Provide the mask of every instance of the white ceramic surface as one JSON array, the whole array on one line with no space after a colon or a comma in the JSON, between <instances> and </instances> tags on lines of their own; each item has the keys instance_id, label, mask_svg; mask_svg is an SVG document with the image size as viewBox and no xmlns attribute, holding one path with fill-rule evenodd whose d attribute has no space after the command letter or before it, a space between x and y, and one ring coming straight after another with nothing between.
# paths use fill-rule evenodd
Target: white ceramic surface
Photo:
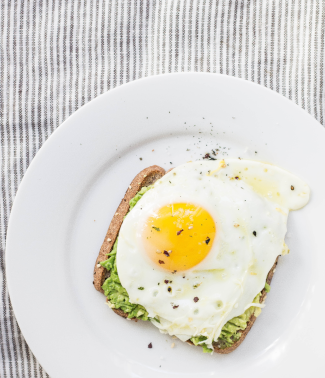
<instances>
[{"instance_id":1,"label":"white ceramic surface","mask_svg":"<svg viewBox=\"0 0 325 378\"><path fill-rule=\"evenodd\" d=\"M6 259L8 284L13 308L21 329L31 349L52 378L127 377L159 378L164 377L251 377L258 374L264 378L320 376L324 364L325 344L322 340L321 318L325 311L323 274L325 263L324 245L325 181L325 130L310 116L290 101L271 91L249 82L221 75L192 73L156 76L136 81L103 94L77 111L57 129L37 154L24 177L15 200L9 224ZM235 352L225 356L203 354L201 350L161 334L153 325L143 322L133 323L117 316L105 305L105 297L94 289L92 283L93 266L111 218L130 181L144 167L155 164L168 168L190 160L199 159L213 148L219 148L219 156L239 157L269 162L288 170L306 180L312 191L310 203L304 209L290 214L287 241L292 253L280 261L263 311L245 341ZM146 347L152 341L153 349Z\"/></svg>"}]
</instances>

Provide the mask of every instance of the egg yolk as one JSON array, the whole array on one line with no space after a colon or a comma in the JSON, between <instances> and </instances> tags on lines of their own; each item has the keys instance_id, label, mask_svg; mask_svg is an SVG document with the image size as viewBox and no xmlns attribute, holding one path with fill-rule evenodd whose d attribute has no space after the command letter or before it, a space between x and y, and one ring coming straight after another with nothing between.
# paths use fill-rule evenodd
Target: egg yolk
<instances>
[{"instance_id":1,"label":"egg yolk","mask_svg":"<svg viewBox=\"0 0 325 378\"><path fill-rule=\"evenodd\" d=\"M160 208L154 215L149 217L145 224L143 232L143 240L145 251L152 261L161 268L171 271L181 271L189 269L201 262L208 254L212 246L216 233L216 229L214 221L210 214L203 208L189 203L174 203Z\"/></svg>"}]
</instances>

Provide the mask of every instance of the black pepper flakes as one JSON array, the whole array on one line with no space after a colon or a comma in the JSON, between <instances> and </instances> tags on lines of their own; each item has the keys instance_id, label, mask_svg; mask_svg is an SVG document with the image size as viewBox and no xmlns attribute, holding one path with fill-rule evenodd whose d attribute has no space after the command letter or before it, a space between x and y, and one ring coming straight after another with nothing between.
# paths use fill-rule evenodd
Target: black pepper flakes
<instances>
[{"instance_id":1,"label":"black pepper flakes","mask_svg":"<svg viewBox=\"0 0 325 378\"><path fill-rule=\"evenodd\" d=\"M194 299L193 299L195 303L199 301L199 298L198 297L194 297Z\"/></svg>"},{"instance_id":2,"label":"black pepper flakes","mask_svg":"<svg viewBox=\"0 0 325 378\"><path fill-rule=\"evenodd\" d=\"M161 260L159 260L159 264L165 264L165 262Z\"/></svg>"},{"instance_id":3,"label":"black pepper flakes","mask_svg":"<svg viewBox=\"0 0 325 378\"><path fill-rule=\"evenodd\" d=\"M169 291L167 292L171 292L172 290L173 289L169 286L167 290Z\"/></svg>"},{"instance_id":4,"label":"black pepper flakes","mask_svg":"<svg viewBox=\"0 0 325 378\"><path fill-rule=\"evenodd\" d=\"M291 185L291 190L294 190L294 186Z\"/></svg>"},{"instance_id":5,"label":"black pepper flakes","mask_svg":"<svg viewBox=\"0 0 325 378\"><path fill-rule=\"evenodd\" d=\"M168 257L170 256L170 253L167 251L165 249L163 253Z\"/></svg>"},{"instance_id":6,"label":"black pepper flakes","mask_svg":"<svg viewBox=\"0 0 325 378\"><path fill-rule=\"evenodd\" d=\"M149 343L148 348L151 349L152 347L152 343Z\"/></svg>"},{"instance_id":7,"label":"black pepper flakes","mask_svg":"<svg viewBox=\"0 0 325 378\"><path fill-rule=\"evenodd\" d=\"M206 244L208 245L211 239L208 237L207 237L205 241Z\"/></svg>"},{"instance_id":8,"label":"black pepper flakes","mask_svg":"<svg viewBox=\"0 0 325 378\"><path fill-rule=\"evenodd\" d=\"M174 309L178 308L180 306L178 305L174 305L173 308Z\"/></svg>"},{"instance_id":9,"label":"black pepper flakes","mask_svg":"<svg viewBox=\"0 0 325 378\"><path fill-rule=\"evenodd\" d=\"M142 161L142 157L141 157L138 159Z\"/></svg>"},{"instance_id":10,"label":"black pepper flakes","mask_svg":"<svg viewBox=\"0 0 325 378\"><path fill-rule=\"evenodd\" d=\"M256 236L257 236L257 235L256 231L253 231L253 235Z\"/></svg>"},{"instance_id":11,"label":"black pepper flakes","mask_svg":"<svg viewBox=\"0 0 325 378\"><path fill-rule=\"evenodd\" d=\"M217 160L215 158L211 157L212 156L208 153L207 152L203 158L204 159L213 160ZM212 149L212 152L215 156L215 153Z\"/></svg>"},{"instance_id":12,"label":"black pepper flakes","mask_svg":"<svg viewBox=\"0 0 325 378\"><path fill-rule=\"evenodd\" d=\"M177 234L178 235L179 235L185 230L182 229L178 231Z\"/></svg>"},{"instance_id":13,"label":"black pepper flakes","mask_svg":"<svg viewBox=\"0 0 325 378\"><path fill-rule=\"evenodd\" d=\"M169 283L169 280L164 280L164 281L166 284Z\"/></svg>"}]
</instances>

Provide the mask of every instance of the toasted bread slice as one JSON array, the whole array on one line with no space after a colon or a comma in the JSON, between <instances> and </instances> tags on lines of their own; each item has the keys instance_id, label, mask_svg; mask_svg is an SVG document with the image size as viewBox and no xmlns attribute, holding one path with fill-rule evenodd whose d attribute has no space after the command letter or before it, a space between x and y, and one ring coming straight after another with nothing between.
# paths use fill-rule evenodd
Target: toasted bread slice
<instances>
[{"instance_id":1,"label":"toasted bread slice","mask_svg":"<svg viewBox=\"0 0 325 378\"><path fill-rule=\"evenodd\" d=\"M96 260L94 271L94 285L97 290L103 293L102 286L105 280L109 276L109 272L98 263L107 260L107 255L112 249L117 237L125 215L129 212L129 201L140 191L142 187L148 186L153 184L173 168L165 172L164 168L155 165L144 169L135 177L125 194L125 195L117 209L115 214L111 222L102 245L98 256ZM214 343L214 352L221 354L227 354L233 351L242 343L255 322L256 318L253 314L247 324L247 328L242 331L238 331L242 334L239 340L235 342L232 346L222 349L218 347L218 342ZM267 276L266 281L269 285L272 280L279 256L278 257ZM129 316L122 309L113 309L114 312L122 317L126 318ZM267 294L266 290L263 289L260 299L260 303L264 302ZM189 339L188 343L194 345Z\"/></svg>"},{"instance_id":2,"label":"toasted bread slice","mask_svg":"<svg viewBox=\"0 0 325 378\"><path fill-rule=\"evenodd\" d=\"M125 195L117 209L113 218L110 224L95 264L94 273L94 285L97 290L103 293L102 286L108 274L107 270L98 263L107 260L107 255L112 249L117 237L125 215L126 215L129 210L129 201L140 191L142 187L148 186L153 184L165 174L165 170L159 166L153 165L141 171L133 180L126 192ZM128 316L121 310L114 311L124 317Z\"/></svg>"}]
</instances>

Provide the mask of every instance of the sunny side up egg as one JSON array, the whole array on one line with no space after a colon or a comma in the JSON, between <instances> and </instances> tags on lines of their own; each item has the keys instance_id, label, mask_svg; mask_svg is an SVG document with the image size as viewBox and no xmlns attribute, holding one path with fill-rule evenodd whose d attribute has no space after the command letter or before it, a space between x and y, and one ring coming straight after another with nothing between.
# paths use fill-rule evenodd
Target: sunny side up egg
<instances>
[{"instance_id":1,"label":"sunny side up egg","mask_svg":"<svg viewBox=\"0 0 325 378\"><path fill-rule=\"evenodd\" d=\"M184 341L193 336L202 335L207 337L206 344L211 345L218 337L224 324L233 317L241 315L251 305L254 298L264 287L267 275L277 257L285 248L284 240L287 228L288 210L296 210L304 206L309 200L309 186L299 178L275 166L254 161L234 159L226 159L221 161L205 161L191 162L177 167L160 179L142 198L124 220L120 231L117 255L117 268L122 286L127 290L131 303L141 304L149 312L149 317L159 319L151 321L161 332L176 336Z\"/></svg>"}]
</instances>

